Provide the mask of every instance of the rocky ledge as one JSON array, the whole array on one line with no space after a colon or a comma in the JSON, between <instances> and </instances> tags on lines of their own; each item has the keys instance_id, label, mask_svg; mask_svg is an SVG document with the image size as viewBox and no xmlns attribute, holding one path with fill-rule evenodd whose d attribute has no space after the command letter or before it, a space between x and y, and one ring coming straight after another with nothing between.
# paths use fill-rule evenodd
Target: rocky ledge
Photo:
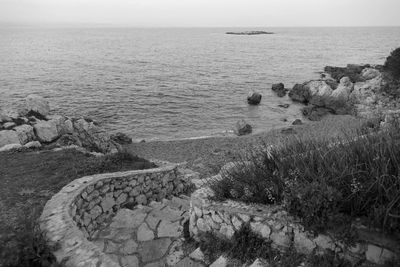
<instances>
[{"instance_id":1,"label":"rocky ledge","mask_svg":"<svg viewBox=\"0 0 400 267\"><path fill-rule=\"evenodd\" d=\"M235 35L257 35L270 34L274 34L273 32L259 31L244 31L242 32L226 32L226 34Z\"/></svg>"},{"instance_id":2,"label":"rocky ledge","mask_svg":"<svg viewBox=\"0 0 400 267\"><path fill-rule=\"evenodd\" d=\"M87 150L93 152L108 153L117 151L123 143L128 143L132 142L130 138L125 135L120 133L113 136L109 134L91 119L85 118L72 118L62 115L50 114L50 106L48 101L42 97L35 95L29 95L25 100L24 106L18 110L4 110L0 109L0 151L23 148L39 148L43 146L50 147L58 147L74 145L85 148Z\"/></svg>"},{"instance_id":3,"label":"rocky ledge","mask_svg":"<svg viewBox=\"0 0 400 267\"><path fill-rule=\"evenodd\" d=\"M313 121L321 119L324 115L331 114L335 114L342 115L346 114L355 115L365 118L371 118L375 117L386 110L397 110L399 105L396 100L390 97L385 91L392 81L388 80L385 74L382 70L382 66L360 65L349 64L347 67L325 67L320 79L312 80L300 84L296 84L289 92L289 98L294 101L303 103L307 106L302 109L303 114L309 119Z\"/></svg>"}]
</instances>

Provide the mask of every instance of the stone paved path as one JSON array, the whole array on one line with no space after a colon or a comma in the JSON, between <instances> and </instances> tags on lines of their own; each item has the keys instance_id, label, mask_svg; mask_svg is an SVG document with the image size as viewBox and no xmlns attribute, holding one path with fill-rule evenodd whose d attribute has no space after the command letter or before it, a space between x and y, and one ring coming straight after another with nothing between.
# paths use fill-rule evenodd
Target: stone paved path
<instances>
[{"instance_id":1,"label":"stone paved path","mask_svg":"<svg viewBox=\"0 0 400 267\"><path fill-rule=\"evenodd\" d=\"M92 242L98 246L122 267L153 267L176 266L182 267L191 266L206 266L201 263L193 260L188 256L191 252L184 248L184 228L186 227L189 217L189 198L185 197L183 198L174 198L170 200L165 199L161 202L153 202L148 206L137 206L134 210L126 209L119 210L106 227L98 233Z\"/></svg>"}]
</instances>

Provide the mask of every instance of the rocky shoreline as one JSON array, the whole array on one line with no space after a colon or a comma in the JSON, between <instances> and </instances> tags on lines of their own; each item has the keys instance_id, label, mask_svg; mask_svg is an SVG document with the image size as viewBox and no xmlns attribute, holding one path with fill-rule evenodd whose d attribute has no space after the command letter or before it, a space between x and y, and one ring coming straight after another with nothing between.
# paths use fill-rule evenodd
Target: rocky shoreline
<instances>
[{"instance_id":1,"label":"rocky shoreline","mask_svg":"<svg viewBox=\"0 0 400 267\"><path fill-rule=\"evenodd\" d=\"M303 116L311 121L317 121L328 114L339 115L351 115L368 119L374 119L378 122L390 120L396 114L400 107L398 101L392 96L386 92L386 88L390 87L393 81L387 78L387 74L383 70L383 66L377 65L361 65L349 64L345 67L338 67L326 66L319 79L307 81L301 84L295 84L293 88L289 90L284 88L282 83L273 85L272 89L280 97L285 96L288 90L288 96L292 101L301 103L305 105L302 109Z\"/></svg>"},{"instance_id":2,"label":"rocky shoreline","mask_svg":"<svg viewBox=\"0 0 400 267\"><path fill-rule=\"evenodd\" d=\"M400 103L394 97L387 93L386 88L392 86L382 65L360 65L350 64L345 67L336 67L326 66L320 78L296 84L290 89L285 88L283 83L274 84L271 89L280 97L288 96L292 101L305 104L301 110L304 118L298 118L291 125L301 125L305 117L310 121L318 121L328 115L350 115L371 120L377 125L392 121L399 116ZM36 95L29 95L25 100L25 105L18 110L0 110L0 151L25 148L30 149L45 147L55 148L74 145L92 152L108 153L118 151L123 145L132 143L132 139L121 132L111 136L94 121L88 118L71 118L62 115L50 114L50 106L48 100ZM234 133L238 136L252 134L252 126L242 119L234 125ZM260 93L254 92L246 98L250 105L258 105L263 97ZM293 128L282 128L283 134L293 133Z\"/></svg>"},{"instance_id":3,"label":"rocky shoreline","mask_svg":"<svg viewBox=\"0 0 400 267\"><path fill-rule=\"evenodd\" d=\"M19 149L33 149L45 147L50 148L55 148L69 146L74 146L79 147L91 152L101 153L105 154L118 151L122 144L127 144L132 143L132 139L121 133L110 135L94 121L88 118L71 118L63 115L53 114L50 113L50 105L47 100L37 95L30 95L26 97L24 106L18 109L0 110L0 151L5 151Z\"/></svg>"}]
</instances>

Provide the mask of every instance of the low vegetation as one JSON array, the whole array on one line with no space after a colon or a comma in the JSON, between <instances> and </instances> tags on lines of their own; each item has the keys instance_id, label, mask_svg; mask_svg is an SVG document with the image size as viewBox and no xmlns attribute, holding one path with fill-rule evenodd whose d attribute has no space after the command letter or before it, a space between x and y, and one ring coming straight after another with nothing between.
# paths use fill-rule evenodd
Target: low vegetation
<instances>
[{"instance_id":1,"label":"low vegetation","mask_svg":"<svg viewBox=\"0 0 400 267\"><path fill-rule=\"evenodd\" d=\"M60 151L40 151L6 152L0 153L0 200L0 257L0 266L54 266L51 252L52 248L47 247L45 237L39 232L37 221L47 200L64 186L73 180L87 175L110 172L152 168L155 164L127 153L120 153L99 157L82 153L73 149Z\"/></svg>"},{"instance_id":2,"label":"low vegetation","mask_svg":"<svg viewBox=\"0 0 400 267\"><path fill-rule=\"evenodd\" d=\"M232 239L228 240L223 237L221 237L208 233L202 234L200 242L200 247L206 257L206 261L211 262L215 261L220 255L225 255L229 260L233 262L230 266L243 266L243 264L251 264L258 258L268 262L270 267L291 267L296 266L318 267L322 266L327 267L349 267L351 266L350 262L341 259L333 253L329 253L325 255L312 254L307 256L296 252L296 251L293 247L289 247L286 251L282 252L272 247L270 242L267 241L251 231L249 225L244 225L239 231L235 233Z\"/></svg>"},{"instance_id":3,"label":"low vegetation","mask_svg":"<svg viewBox=\"0 0 400 267\"><path fill-rule=\"evenodd\" d=\"M219 181L212 181L211 188L215 191L217 199L235 199L249 203L253 202L265 204L282 204L292 214L302 219L303 224L310 230L324 232L328 230L339 229L344 241L350 242L355 237L350 234L350 221L356 218L360 218L371 226L378 227L389 233L400 234L400 134L398 125L387 131L372 133L365 135L361 132L356 135L349 135L344 139L329 139L325 140L309 139L295 139L279 147L273 148L266 146L258 152L246 157L233 168L223 173L223 179Z\"/></svg>"}]
</instances>

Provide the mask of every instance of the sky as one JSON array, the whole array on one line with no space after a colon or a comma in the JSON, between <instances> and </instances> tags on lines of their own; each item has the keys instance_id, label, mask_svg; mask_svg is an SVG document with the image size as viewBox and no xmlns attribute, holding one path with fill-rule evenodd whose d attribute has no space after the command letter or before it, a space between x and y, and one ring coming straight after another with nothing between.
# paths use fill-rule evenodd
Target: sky
<instances>
[{"instance_id":1,"label":"sky","mask_svg":"<svg viewBox=\"0 0 400 267\"><path fill-rule=\"evenodd\" d=\"M0 23L23 25L77 25L84 24L141 27L290 27L313 26L400 26L400 0L0 0Z\"/></svg>"}]
</instances>

